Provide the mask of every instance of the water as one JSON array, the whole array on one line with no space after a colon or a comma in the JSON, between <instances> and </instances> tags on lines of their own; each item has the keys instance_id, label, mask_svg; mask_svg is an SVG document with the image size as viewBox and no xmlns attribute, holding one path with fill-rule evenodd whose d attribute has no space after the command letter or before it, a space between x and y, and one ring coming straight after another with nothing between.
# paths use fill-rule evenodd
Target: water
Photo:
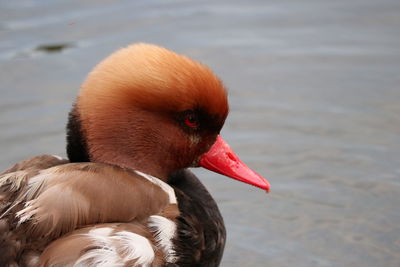
<instances>
[{"instance_id":1,"label":"water","mask_svg":"<svg viewBox=\"0 0 400 267\"><path fill-rule=\"evenodd\" d=\"M268 177L273 186L269 196L262 191L206 171L196 170L218 202L227 226L228 238L222 266L400 266L400 15L400 1L388 0L319 1L315 0L251 1L102 1L57 1L1 0L0 5L0 141L1 147L0 166L3 170L14 162L36 154L45 153L64 155L64 127L68 110L85 76L97 62L116 49L134 42L143 41L159 44L204 62L216 71L230 89L231 112L223 131L224 137L248 165Z\"/></svg>"}]
</instances>

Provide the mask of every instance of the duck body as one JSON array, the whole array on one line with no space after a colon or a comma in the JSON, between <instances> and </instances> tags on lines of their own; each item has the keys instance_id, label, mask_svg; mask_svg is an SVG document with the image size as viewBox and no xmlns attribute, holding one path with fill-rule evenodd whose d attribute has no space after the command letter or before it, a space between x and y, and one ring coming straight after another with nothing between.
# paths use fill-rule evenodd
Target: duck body
<instances>
[{"instance_id":1,"label":"duck body","mask_svg":"<svg viewBox=\"0 0 400 267\"><path fill-rule=\"evenodd\" d=\"M175 193L166 194L162 187L151 185L145 177L134 172L119 167L101 163L71 163L67 160L50 155L41 155L19 162L0 176L1 189L0 198L8 200L7 205L2 207L0 252L2 251L0 266L37 266L38 264L46 266L66 266L72 262L90 266L101 264L105 266L115 265L141 259L139 254L132 258L125 258L117 253L106 258L98 257L110 249L99 250L96 238L87 241L90 232L98 233L121 229L132 227L129 232L138 233L146 239L152 252L158 246L162 251L162 246L155 239L161 230L154 227L155 223L172 226L175 230L161 242L170 242L168 252L151 255L148 262L139 262L139 266L159 266L163 265L178 266L218 266L225 243L225 227L216 203L195 175L188 170L178 171L170 176L169 182ZM109 202L98 198L106 188L113 188L109 193L114 198ZM77 211L77 207L86 207L90 203L90 208ZM75 197L85 191L85 199ZM100 187L92 187L93 183L102 183ZM68 181L68 191L62 189ZM108 223L119 220L121 223ZM33 206L26 205L29 201ZM116 177L110 179L111 174ZM144 201L148 198L153 201ZM144 250L142 256L147 254Z\"/></svg>"},{"instance_id":2,"label":"duck body","mask_svg":"<svg viewBox=\"0 0 400 267\"><path fill-rule=\"evenodd\" d=\"M196 176L186 168L201 166L247 183L269 190L269 183L244 165L218 134L228 113L226 92L220 80L204 65L160 47L144 44L137 44L118 51L95 67L84 83L71 112L67 126L67 148L68 160L52 155L37 156L18 163L0 175L0 266L218 266L222 257L226 236L222 217L214 200Z\"/></svg>"}]
</instances>

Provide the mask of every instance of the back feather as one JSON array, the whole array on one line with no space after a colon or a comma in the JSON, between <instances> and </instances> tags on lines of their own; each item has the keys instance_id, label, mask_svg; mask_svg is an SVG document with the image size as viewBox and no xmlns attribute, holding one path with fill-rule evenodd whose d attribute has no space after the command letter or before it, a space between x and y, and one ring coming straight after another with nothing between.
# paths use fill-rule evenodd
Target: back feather
<instances>
[{"instance_id":1,"label":"back feather","mask_svg":"<svg viewBox=\"0 0 400 267\"><path fill-rule=\"evenodd\" d=\"M164 234L154 228L154 221L147 221L157 215L171 224L179 214L173 189L162 181L156 178L107 164L91 163L69 163L65 160L46 155L21 162L0 175L0 252L0 266L17 264L27 266L35 266L40 260L42 264L53 266L50 262L56 262L55 266L63 266L65 262L81 265L104 266L116 263L142 266L157 266L166 260L174 260L166 249L173 249L169 244L175 233L174 227ZM164 235L164 240L155 239L152 235L157 236ZM121 222L112 224L103 225L111 222ZM46 249L53 240L55 241ZM40 256L45 249L44 255Z\"/></svg>"}]
</instances>

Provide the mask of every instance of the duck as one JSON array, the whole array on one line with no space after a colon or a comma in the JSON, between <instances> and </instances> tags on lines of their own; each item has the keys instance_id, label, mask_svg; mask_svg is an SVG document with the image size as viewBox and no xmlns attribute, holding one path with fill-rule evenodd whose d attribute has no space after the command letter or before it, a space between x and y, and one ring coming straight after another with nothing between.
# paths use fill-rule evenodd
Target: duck
<instances>
[{"instance_id":1,"label":"duck","mask_svg":"<svg viewBox=\"0 0 400 267\"><path fill-rule=\"evenodd\" d=\"M227 91L222 81L204 64L159 46L145 43L136 43L118 50L99 63L88 75L82 86L69 114L66 130L66 150L68 158L45 154L28 158L16 164L0 174L0 266L219 266L226 241L226 232L222 216L215 201L205 187L189 168L202 167L259 188L269 192L271 186L267 180L244 164L220 135L221 130L229 111Z\"/></svg>"}]
</instances>

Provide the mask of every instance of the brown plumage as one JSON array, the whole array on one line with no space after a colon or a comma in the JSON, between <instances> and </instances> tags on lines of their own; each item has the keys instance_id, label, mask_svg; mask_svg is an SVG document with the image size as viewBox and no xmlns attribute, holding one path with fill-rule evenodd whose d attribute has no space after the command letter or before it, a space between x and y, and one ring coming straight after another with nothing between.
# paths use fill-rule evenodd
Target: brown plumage
<instances>
[{"instance_id":1,"label":"brown plumage","mask_svg":"<svg viewBox=\"0 0 400 267\"><path fill-rule=\"evenodd\" d=\"M0 194L2 213L0 224L2 235L0 265L15 264L32 266L29 262L41 262L46 265L57 266L59 260L63 266L67 259L77 261L84 251L87 253L93 245L92 239L81 234L102 227L112 228L117 233L121 231L129 231L144 236L156 244L152 235L152 231L147 222L150 215L158 215L173 220L179 215L176 203L172 203L167 193L161 187L130 170L106 164L86 163L69 163L65 160L61 160L49 155L44 155L29 159L15 165L0 176ZM158 266L166 256L160 251L156 250L157 254L154 264ZM70 234L56 242L50 242L68 233ZM117 224L101 224L107 222L122 222ZM75 248L66 253L65 247ZM93 224L97 226L84 227Z\"/></svg>"},{"instance_id":2,"label":"brown plumage","mask_svg":"<svg viewBox=\"0 0 400 267\"><path fill-rule=\"evenodd\" d=\"M222 82L204 65L160 47L146 44L137 44L117 51L94 68L83 85L69 117L67 128L67 152L69 160L49 155L37 156L18 163L0 175L0 266L202 266L216 266L220 262L225 242L225 230L222 218L214 201L197 178L185 168L203 166L201 162L206 158L205 167L269 190L268 182L260 182L258 176L244 168L218 135L228 113L227 94ZM247 179L243 173L247 173L256 180ZM214 162L215 152L222 156ZM240 176L231 171L240 170Z\"/></svg>"}]
</instances>

